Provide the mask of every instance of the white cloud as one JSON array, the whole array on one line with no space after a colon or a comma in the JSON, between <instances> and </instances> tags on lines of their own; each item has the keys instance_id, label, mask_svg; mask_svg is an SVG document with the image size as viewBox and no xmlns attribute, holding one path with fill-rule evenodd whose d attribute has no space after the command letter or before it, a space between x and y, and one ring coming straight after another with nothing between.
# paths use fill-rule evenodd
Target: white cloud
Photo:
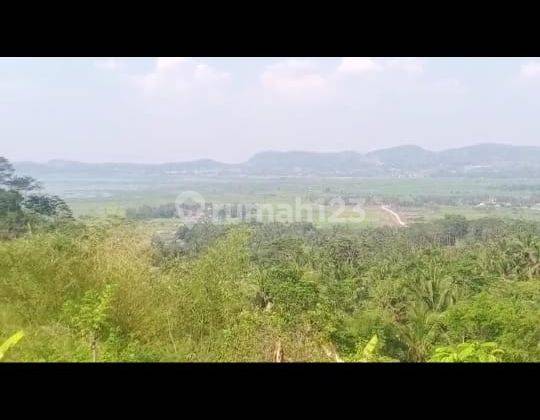
<instances>
[{"instance_id":1,"label":"white cloud","mask_svg":"<svg viewBox=\"0 0 540 420\"><path fill-rule=\"evenodd\" d=\"M212 89L217 90L230 81L230 77L229 73L221 71L206 64L200 63L195 60L190 58L174 57L165 57L156 59L154 68L151 72L144 75L139 75L134 78L135 83L147 93L151 94L156 93L164 94L186 93L201 90L206 90L213 94Z\"/></svg>"},{"instance_id":2,"label":"white cloud","mask_svg":"<svg viewBox=\"0 0 540 420\"><path fill-rule=\"evenodd\" d=\"M366 57L344 57L341 62L337 70L338 73L342 73L355 74L369 72L378 71L382 69L382 66L374 61L372 58Z\"/></svg>"},{"instance_id":3,"label":"white cloud","mask_svg":"<svg viewBox=\"0 0 540 420\"><path fill-rule=\"evenodd\" d=\"M315 64L309 61L291 60L279 63L268 66L261 76L261 82L264 88L269 91L280 95L295 99L299 99L307 97L311 98L314 96L323 94L327 92L329 86L327 77L320 73Z\"/></svg>"},{"instance_id":4,"label":"white cloud","mask_svg":"<svg viewBox=\"0 0 540 420\"><path fill-rule=\"evenodd\" d=\"M530 63L523 64L521 67L520 71L520 75L522 78L529 79L533 78L540 77L540 62L528 62Z\"/></svg>"},{"instance_id":5,"label":"white cloud","mask_svg":"<svg viewBox=\"0 0 540 420\"><path fill-rule=\"evenodd\" d=\"M316 61L309 59L288 60L276 63L267 67L261 75L261 81L265 90L279 95L288 99L312 101L326 99L331 96L340 95L349 95L349 89L359 89L358 85L350 86L351 79L370 75L369 82L373 88L390 83L408 83L402 76L418 76L423 75L424 71L423 61L412 58L381 58L357 57L343 57L337 65L323 72L323 67Z\"/></svg>"}]
</instances>

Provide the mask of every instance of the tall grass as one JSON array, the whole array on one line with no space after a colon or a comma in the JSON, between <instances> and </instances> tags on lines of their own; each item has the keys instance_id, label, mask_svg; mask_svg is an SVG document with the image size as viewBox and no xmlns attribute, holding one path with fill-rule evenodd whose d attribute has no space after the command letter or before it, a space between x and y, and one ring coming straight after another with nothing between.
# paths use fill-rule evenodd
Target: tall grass
<instances>
[{"instance_id":1,"label":"tall grass","mask_svg":"<svg viewBox=\"0 0 540 420\"><path fill-rule=\"evenodd\" d=\"M252 361L272 360L274 348L279 341L285 343L289 358L309 359L322 357L316 343L308 333L284 329L277 318L255 305L257 284L247 252L250 233L247 229L234 230L197 258L188 260L177 258L155 267L149 232L139 225L121 224L99 225L31 235L16 240L0 242L0 341L14 330L23 329L28 337L6 355L6 360L27 361Z\"/></svg>"}]
</instances>

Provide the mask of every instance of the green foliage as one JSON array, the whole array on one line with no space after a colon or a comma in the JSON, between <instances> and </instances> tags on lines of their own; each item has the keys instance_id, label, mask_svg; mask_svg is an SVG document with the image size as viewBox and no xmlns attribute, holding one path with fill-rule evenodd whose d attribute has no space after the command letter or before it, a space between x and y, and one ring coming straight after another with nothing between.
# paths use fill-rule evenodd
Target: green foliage
<instances>
[{"instance_id":1,"label":"green foliage","mask_svg":"<svg viewBox=\"0 0 540 420\"><path fill-rule=\"evenodd\" d=\"M96 361L97 357L97 350L98 342L108 336L108 330L110 329L109 314L111 303L114 293L114 286L111 284L107 284L101 294L93 290L87 291L83 296L80 302L68 301L64 304L64 315L67 325L71 326L79 334L84 338L89 340L93 354L93 360Z\"/></svg>"},{"instance_id":2,"label":"green foliage","mask_svg":"<svg viewBox=\"0 0 540 420\"><path fill-rule=\"evenodd\" d=\"M493 342L486 342L482 343L478 342L472 342L468 343L463 343L453 346L448 346L436 348L430 360L433 362L500 362L504 353L502 349L498 348L497 344Z\"/></svg>"},{"instance_id":3,"label":"green foliage","mask_svg":"<svg viewBox=\"0 0 540 420\"><path fill-rule=\"evenodd\" d=\"M52 221L54 222L72 219L72 213L70 208L60 197L43 194L30 194L30 192L41 189L41 184L29 176L15 176L13 167L6 158L0 157L0 240L16 237L25 232L32 229L32 225L43 226Z\"/></svg>"},{"instance_id":4,"label":"green foliage","mask_svg":"<svg viewBox=\"0 0 540 420\"><path fill-rule=\"evenodd\" d=\"M279 267L273 267L265 271L260 280L260 292L268 303L273 303L286 314L293 318L302 312L314 307L318 299L318 288L317 283L314 278L297 267L277 266Z\"/></svg>"},{"instance_id":5,"label":"green foliage","mask_svg":"<svg viewBox=\"0 0 540 420\"><path fill-rule=\"evenodd\" d=\"M537 228L508 221L495 232L486 221L468 221L468 232L453 244L438 239L443 221L404 229L384 228L315 228L309 225L245 224L224 227L208 225L179 230L173 239L183 241L181 251L170 252L153 239L154 229L147 223L111 219L97 223L71 224L0 243L0 332L24 329L27 337L9 352L12 361L274 361L279 348L283 361L357 361L362 362L456 360L540 361L539 319L540 283L536 267Z\"/></svg>"},{"instance_id":6,"label":"green foliage","mask_svg":"<svg viewBox=\"0 0 540 420\"><path fill-rule=\"evenodd\" d=\"M394 362L399 361L379 354L380 346L380 342L378 336L375 334L368 342L365 346L358 346L357 353L349 361L362 362Z\"/></svg>"},{"instance_id":7,"label":"green foliage","mask_svg":"<svg viewBox=\"0 0 540 420\"><path fill-rule=\"evenodd\" d=\"M497 342L504 351L504 360L509 361L523 361L538 360L540 356L540 349L538 343L540 343L540 312L538 302L540 302L540 287L538 280L530 282L523 282L495 285L461 302L444 314L442 321L443 327L449 340L454 342L473 341Z\"/></svg>"},{"instance_id":8,"label":"green foliage","mask_svg":"<svg viewBox=\"0 0 540 420\"><path fill-rule=\"evenodd\" d=\"M408 228L328 225L316 226L310 223L241 223L237 225L198 223L191 227L175 225L169 232L157 232L152 217L172 227L176 207L160 197L158 206L128 211L128 220L113 218L74 223L69 206L59 197L36 193L39 185L33 178L16 176L10 162L0 157L0 330L2 337L23 328L27 338L8 351L9 361L274 361L306 361L412 362L443 361L540 361L540 224L493 217L475 220L451 213L439 220L429 219L450 209L436 206L474 205L495 195L497 200L528 207L539 201L535 185L523 185L517 189L529 195L514 194L510 184L468 184L465 193L462 180L377 180L358 186L358 182L332 181L323 186L301 180L302 192L312 202L328 203L336 193L350 201L360 189L374 210L382 201L405 207L423 206L426 223L410 223ZM251 181L244 186L231 183L224 188L238 200L256 193L270 202L280 195L290 198L297 187L286 179L278 181ZM193 185L188 186L215 198L218 191L206 181ZM483 210L469 208L468 217L491 213L487 207ZM437 191L442 183L448 191ZM242 220L242 208L235 214Z\"/></svg>"},{"instance_id":9,"label":"green foliage","mask_svg":"<svg viewBox=\"0 0 540 420\"><path fill-rule=\"evenodd\" d=\"M0 345L0 361L3 359L6 353L9 349L17 344L24 336L24 332L22 331L18 331L1 344Z\"/></svg>"},{"instance_id":10,"label":"green foliage","mask_svg":"<svg viewBox=\"0 0 540 420\"><path fill-rule=\"evenodd\" d=\"M11 190L19 192L27 192L35 190L41 189L41 184L31 177L27 176L12 176L6 183Z\"/></svg>"},{"instance_id":11,"label":"green foliage","mask_svg":"<svg viewBox=\"0 0 540 420\"><path fill-rule=\"evenodd\" d=\"M72 213L68 205L59 196L35 195L29 195L23 202L25 208L29 211L40 215L68 219L72 218Z\"/></svg>"},{"instance_id":12,"label":"green foliage","mask_svg":"<svg viewBox=\"0 0 540 420\"><path fill-rule=\"evenodd\" d=\"M0 156L0 187L2 187L2 185L6 185L11 179L14 171L14 169L11 163L4 157Z\"/></svg>"}]
</instances>

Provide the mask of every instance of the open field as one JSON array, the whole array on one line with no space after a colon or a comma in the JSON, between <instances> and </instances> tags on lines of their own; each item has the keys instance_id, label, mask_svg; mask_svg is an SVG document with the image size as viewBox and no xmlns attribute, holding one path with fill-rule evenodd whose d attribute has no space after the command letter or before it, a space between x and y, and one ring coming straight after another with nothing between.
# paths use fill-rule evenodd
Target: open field
<instances>
[{"instance_id":1,"label":"open field","mask_svg":"<svg viewBox=\"0 0 540 420\"><path fill-rule=\"evenodd\" d=\"M469 206L427 206L419 208L402 208L396 209L402 217L407 223L430 221L443 217L447 214L458 215L464 216L468 219L479 219L484 217L503 218L509 218L521 220L527 220L540 221L540 210L529 208L498 207L494 208L481 208Z\"/></svg>"},{"instance_id":2,"label":"open field","mask_svg":"<svg viewBox=\"0 0 540 420\"><path fill-rule=\"evenodd\" d=\"M48 176L40 179L46 187L47 191L64 197L76 214L97 216L114 214L123 215L126 209L146 205L155 206L173 202L182 191L195 191L201 194L207 202L226 203L293 204L297 198L303 203L315 203L319 200L330 200L336 197L352 197L360 199L375 197L382 201L393 198L405 200L420 196L441 197L484 197L497 196L513 198L531 197L538 194L539 180L495 179L405 179L290 177L232 177L228 178L210 177L172 177L134 176L128 179L89 177L78 177L64 178ZM538 219L540 211L533 209L500 207L478 208L466 205L454 206L432 205L419 208L410 207L400 209L408 219L429 220L448 213L460 213L472 218L487 216L505 216ZM366 222L376 223L389 219L378 210L366 206Z\"/></svg>"}]
</instances>

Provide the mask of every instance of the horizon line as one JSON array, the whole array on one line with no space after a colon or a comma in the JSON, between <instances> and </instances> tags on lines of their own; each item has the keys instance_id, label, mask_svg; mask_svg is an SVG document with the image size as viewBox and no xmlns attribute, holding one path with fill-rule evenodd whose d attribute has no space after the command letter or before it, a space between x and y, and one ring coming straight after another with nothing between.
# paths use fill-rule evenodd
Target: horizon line
<instances>
[{"instance_id":1,"label":"horizon line","mask_svg":"<svg viewBox=\"0 0 540 420\"><path fill-rule=\"evenodd\" d=\"M515 148L540 148L540 145L535 145L523 144L517 145L508 143L496 142L478 142L466 146L447 148L436 150L432 150L410 143L394 146L373 149L366 152L362 152L355 150L347 149L331 151L321 151L292 149L286 150L266 149L253 153L248 159L238 162L233 163L221 161L213 158L205 158L205 157L188 160L165 161L157 162L125 161L87 161L57 158L50 159L45 161L29 160L10 160L14 164L18 164L29 163L46 165L56 162L95 165L139 165L156 166L161 165L207 161L231 166L244 164L257 155L265 153L292 153L329 154L353 153L365 156L371 153L387 150L409 147L413 147L433 153L439 153L452 150L456 150L488 145L497 146L507 146Z\"/></svg>"}]
</instances>

